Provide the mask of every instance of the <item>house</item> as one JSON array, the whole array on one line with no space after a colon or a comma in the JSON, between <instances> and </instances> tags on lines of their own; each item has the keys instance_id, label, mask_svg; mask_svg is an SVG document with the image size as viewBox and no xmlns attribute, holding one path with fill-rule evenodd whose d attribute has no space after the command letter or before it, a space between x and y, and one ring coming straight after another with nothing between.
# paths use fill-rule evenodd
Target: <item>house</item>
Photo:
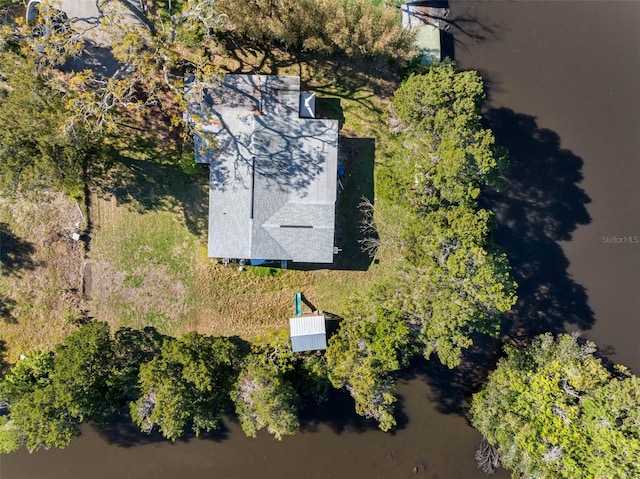
<instances>
[{"instance_id":1,"label":"house","mask_svg":"<svg viewBox=\"0 0 640 479\"><path fill-rule=\"evenodd\" d=\"M290 335L293 352L297 352L319 350L323 350L327 348L325 316L316 311L312 313L305 313L290 319Z\"/></svg>"},{"instance_id":2,"label":"house","mask_svg":"<svg viewBox=\"0 0 640 479\"><path fill-rule=\"evenodd\" d=\"M228 74L217 85L204 87L191 80L186 87L189 119L196 126L195 143L195 162L208 164L210 169L208 257L258 260L262 259L314 263L333 263L334 250L335 212L339 124L337 120L315 118L315 94L300 91L300 78L295 76L238 75Z\"/></svg>"}]
</instances>

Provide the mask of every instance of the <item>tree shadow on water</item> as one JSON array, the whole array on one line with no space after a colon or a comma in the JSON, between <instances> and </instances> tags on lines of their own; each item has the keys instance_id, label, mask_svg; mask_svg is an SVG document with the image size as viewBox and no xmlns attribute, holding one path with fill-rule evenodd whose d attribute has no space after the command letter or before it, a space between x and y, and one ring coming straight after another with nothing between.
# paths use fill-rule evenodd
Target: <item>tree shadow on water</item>
<instances>
[{"instance_id":1,"label":"tree shadow on water","mask_svg":"<svg viewBox=\"0 0 640 479\"><path fill-rule=\"evenodd\" d=\"M327 425L335 434L350 433L365 433L379 430L377 421L360 416L355 412L354 401L347 391L331 388L329 393L327 401L320 404L304 404L299 413L301 432L317 432L321 425ZM397 394L398 399L395 416L397 424L389 433L393 433L406 427L409 418L404 414L402 404L404 399Z\"/></svg>"},{"instance_id":2,"label":"tree shadow on water","mask_svg":"<svg viewBox=\"0 0 640 479\"><path fill-rule=\"evenodd\" d=\"M572 232L580 225L586 225L591 221L586 206L591 200L579 185L582 180L582 160L570 151L560 148L560 137L550 130L539 128L534 117L516 113L509 109L500 108L487 111L485 115L485 126L492 129L498 144L508 148L511 163L504 173L507 188L501 193L487 192L482 206L494 211L497 221L497 228L494 234L495 241L507 252L512 268L512 274L518 285L518 302L509 314L503 333L507 340L528 342L533 336L546 332L559 333L565 331L566 322L582 330L592 328L594 319L585 288L574 281L567 270L569 263L559 242L571 240Z\"/></svg>"},{"instance_id":3,"label":"tree shadow on water","mask_svg":"<svg viewBox=\"0 0 640 479\"><path fill-rule=\"evenodd\" d=\"M156 428L148 434L140 430L138 426L134 424L128 414L122 414L112 416L104 427L93 426L98 435L110 444L125 448L129 448L148 444L172 442L163 436L161 432ZM176 442L188 442L195 439L208 440L218 442L227 439L229 431L223 420L219 429L208 432L204 431L197 437L193 431L189 430L185 431L184 435L177 439Z\"/></svg>"},{"instance_id":4,"label":"tree shadow on water","mask_svg":"<svg viewBox=\"0 0 640 479\"><path fill-rule=\"evenodd\" d=\"M439 361L435 356L428 360L420 356L413 358L409 367L401 372L399 379L405 381L417 379L424 381L430 386L431 391L429 398L436 406L439 413L464 415L472 394L478 391L485 382L490 371L494 369L500 354L500 339L477 333L472 335L473 345L464 351L461 364L455 368L451 369Z\"/></svg>"}]
</instances>

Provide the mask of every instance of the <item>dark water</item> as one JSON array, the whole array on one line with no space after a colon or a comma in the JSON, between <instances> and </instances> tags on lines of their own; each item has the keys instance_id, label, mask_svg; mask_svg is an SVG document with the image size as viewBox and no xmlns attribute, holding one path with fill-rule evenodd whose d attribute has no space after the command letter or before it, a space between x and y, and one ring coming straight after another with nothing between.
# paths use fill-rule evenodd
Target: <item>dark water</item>
<instances>
[{"instance_id":1,"label":"dark water","mask_svg":"<svg viewBox=\"0 0 640 479\"><path fill-rule=\"evenodd\" d=\"M490 196L487 204L497 211L500 222L498 239L507 248L522 288L515 324L504 332L516 338L544 330L580 329L606 349L612 359L640 372L640 244L604 242L602 237L640 236L640 28L640 2L451 2L456 57L461 67L480 69L490 81L490 101L486 119L500 141L511 149L514 167L506 174L511 188L504 194ZM264 435L255 440L247 439L233 422L220 436L171 444L115 428L100 435L86 427L68 449L30 454L22 452L0 459L0 479L155 478L390 478L470 479L487 477L476 470L473 451L480 438L461 414L464 403L460 384L481 380L483 371L471 367L452 373L433 365L418 364L413 376L399 381L402 408L401 427L395 434L384 434L348 413L348 400L339 397L307 419L304 432L279 443ZM492 345L483 343L468 358L481 357ZM504 471L491 477L506 479Z\"/></svg>"},{"instance_id":2,"label":"dark water","mask_svg":"<svg viewBox=\"0 0 640 479\"><path fill-rule=\"evenodd\" d=\"M453 5L461 29L452 28L456 38L455 53L461 67L481 70L490 82L489 124L513 153L515 166L509 177L511 185L507 198L496 201L504 215L499 235L512 257L526 298L519 306L521 321L528 320L528 328L544 330L581 329L615 361L627 365L640 374L640 153L640 1L519 2L460 2Z\"/></svg>"}]
</instances>

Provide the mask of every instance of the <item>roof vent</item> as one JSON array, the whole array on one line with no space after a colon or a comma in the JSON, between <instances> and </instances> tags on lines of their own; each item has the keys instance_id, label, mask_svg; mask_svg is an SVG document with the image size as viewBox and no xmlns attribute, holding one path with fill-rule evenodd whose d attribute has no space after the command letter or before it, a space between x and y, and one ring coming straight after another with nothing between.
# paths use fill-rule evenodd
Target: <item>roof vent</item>
<instances>
[{"instance_id":1,"label":"roof vent","mask_svg":"<svg viewBox=\"0 0 640 479\"><path fill-rule=\"evenodd\" d=\"M315 101L316 97L315 93L303 92L300 95L300 99L299 116L302 118L315 118Z\"/></svg>"}]
</instances>

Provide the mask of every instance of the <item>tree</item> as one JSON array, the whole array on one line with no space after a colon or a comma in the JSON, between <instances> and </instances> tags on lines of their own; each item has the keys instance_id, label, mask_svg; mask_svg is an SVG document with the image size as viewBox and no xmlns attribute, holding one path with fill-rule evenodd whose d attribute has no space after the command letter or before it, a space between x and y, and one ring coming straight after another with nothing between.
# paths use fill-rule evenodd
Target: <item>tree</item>
<instances>
[{"instance_id":1,"label":"tree","mask_svg":"<svg viewBox=\"0 0 640 479\"><path fill-rule=\"evenodd\" d=\"M400 139L404 147L398 150L399 159L406 167L414 181L414 201L419 208L428 209L455 204L475 206L482 186L498 186L500 172L506 165L506 157L503 151L495 146L495 140L491 131L482 128L480 110L485 97L482 79L475 71L458 72L451 61L430 66L424 74L413 74L403 82L394 95L393 110L399 123Z\"/></svg>"},{"instance_id":2,"label":"tree","mask_svg":"<svg viewBox=\"0 0 640 479\"><path fill-rule=\"evenodd\" d=\"M472 423L499 452L502 465L512 471L514 477L565 478L627 478L640 476L640 379L630 374L626 368L617 365L611 372L594 355L596 349L593 343L564 334L555 338L548 333L535 339L530 347L522 349L506 347L507 357L500 360L487 385L474 396L469 414Z\"/></svg>"},{"instance_id":3,"label":"tree","mask_svg":"<svg viewBox=\"0 0 640 479\"><path fill-rule=\"evenodd\" d=\"M0 381L0 404L7 407L11 404L16 402L26 395L32 393L35 389L48 386L51 382L51 378L53 371L53 354L49 352L34 351L22 359L13 367L8 372Z\"/></svg>"},{"instance_id":4,"label":"tree","mask_svg":"<svg viewBox=\"0 0 640 479\"><path fill-rule=\"evenodd\" d=\"M19 448L23 443L31 453L40 448L65 447L75 435L79 434L78 425L84 420L102 422L108 414L119 408L117 391L114 390L113 351L109 328L105 323L88 323L69 335L63 344L59 345L53 354L34 352L12 368L0 382L0 401L8 411L3 420L0 443L4 453Z\"/></svg>"},{"instance_id":5,"label":"tree","mask_svg":"<svg viewBox=\"0 0 640 479\"><path fill-rule=\"evenodd\" d=\"M218 9L229 17L231 27L238 34L260 44L283 46L298 51L307 51L368 57L381 56L392 58L407 57L412 48L413 34L402 27L397 10L383 6L375 6L372 2L365 0L286 0L275 2L268 0L218 0Z\"/></svg>"},{"instance_id":6,"label":"tree","mask_svg":"<svg viewBox=\"0 0 640 479\"><path fill-rule=\"evenodd\" d=\"M492 133L480 126L480 110L484 96L482 80L475 72L457 72L452 62L429 66L424 74L412 74L396 91L393 104L399 143L394 150L394 172L400 179L386 173L380 180L392 182L394 187L381 188L387 195L386 200L395 202L404 216L402 231L390 239L381 229L381 241L395 243L407 262L394 275L376 286L369 295L371 301L403 318L411 333L411 341L428 359L434 352L443 364L453 368L460 363L463 351L472 344L471 334L477 332L496 334L500 328L501 314L509 310L516 301L516 285L510 276L507 257L491 240L493 217L489 211L478 209L478 198L483 187L499 185L499 175L505 161L503 153L495 147Z\"/></svg>"},{"instance_id":7,"label":"tree","mask_svg":"<svg viewBox=\"0 0 640 479\"><path fill-rule=\"evenodd\" d=\"M169 339L164 342L160 355L140 366L139 381L142 396L130 405L130 410L133 421L144 431L150 432L156 425L165 437L174 440L182 436L189 424L197 436L203 430L209 431L220 427L220 415L226 408L231 387L235 376L233 366L234 346L227 338L212 338L192 332L178 339Z\"/></svg>"},{"instance_id":8,"label":"tree","mask_svg":"<svg viewBox=\"0 0 640 479\"><path fill-rule=\"evenodd\" d=\"M114 345L108 325L102 322L92 322L84 325L67 337L63 344L57 347L55 351L54 362L53 385L56 391L56 400L60 406L67 409L70 415L80 422L87 420L102 422L110 414L118 410L121 404L117 378Z\"/></svg>"},{"instance_id":9,"label":"tree","mask_svg":"<svg viewBox=\"0 0 640 479\"><path fill-rule=\"evenodd\" d=\"M177 2L141 2L140 8L128 1L108 0L100 3L100 13L97 26L83 26L70 19L59 20L63 16L58 0L44 0L40 6L40 11L34 25L20 22L0 28L0 50L12 50L35 61L32 75L44 81L58 93L49 98L58 98L63 104L59 110L66 118L65 131L87 131L93 135L106 132L113 133L121 126L123 114L143 113L151 106L162 106L175 125L182 124L182 117L186 104L183 99L184 75L191 74L204 84L218 80L219 69L214 60L217 44L212 35L224 22L225 16L217 13L215 0L202 1L188 0ZM73 57L82 57L88 47L85 41L95 30L101 42L105 43L121 67L111 76L105 76L88 69L62 72L55 69ZM55 75L44 74L53 70Z\"/></svg>"},{"instance_id":10,"label":"tree","mask_svg":"<svg viewBox=\"0 0 640 479\"><path fill-rule=\"evenodd\" d=\"M77 422L60 403L57 390L53 384L54 372L54 357L52 353L35 351L18 362L0 381L0 410L5 409L6 414L0 417L0 454L6 454L17 450L24 444L31 453L41 448L62 447L68 445L72 437L78 434Z\"/></svg>"},{"instance_id":11,"label":"tree","mask_svg":"<svg viewBox=\"0 0 640 479\"><path fill-rule=\"evenodd\" d=\"M7 453L18 449L23 443L29 452L34 452L41 448L48 449L52 447L63 448L68 445L73 437L80 434L78 426L79 422L64 405L65 400L58 397L59 390L53 385L48 385L36 389L25 395L11 406L9 416L4 425L0 434L0 444L5 442L3 436L9 435L11 443L7 449L0 452Z\"/></svg>"},{"instance_id":12,"label":"tree","mask_svg":"<svg viewBox=\"0 0 640 479\"><path fill-rule=\"evenodd\" d=\"M407 347L409 331L402 319L398 315L378 308L372 317L356 317L342 321L338 333L331 338L326 353L330 382L337 388L346 388L354 399L356 411L360 415L377 420L381 429L386 432L396 424L394 416L395 390L394 373L407 363L408 355Z\"/></svg>"},{"instance_id":13,"label":"tree","mask_svg":"<svg viewBox=\"0 0 640 479\"><path fill-rule=\"evenodd\" d=\"M455 118L460 118L461 124L478 123L480 119L480 110L486 97L482 78L474 71L457 71L454 62L447 61L426 67L425 71L411 74L402 84L394 94L393 105L396 116L403 121L407 127L416 132L436 134L440 127Z\"/></svg>"},{"instance_id":14,"label":"tree","mask_svg":"<svg viewBox=\"0 0 640 479\"><path fill-rule=\"evenodd\" d=\"M258 431L265 429L279 441L286 435L293 435L299 429L298 410L299 398L294 388L274 363L261 361L258 355L253 354L248 356L242 369L232 392L232 396L241 426L246 435L250 437L256 437Z\"/></svg>"},{"instance_id":15,"label":"tree","mask_svg":"<svg viewBox=\"0 0 640 479\"><path fill-rule=\"evenodd\" d=\"M76 197L82 195L83 171L88 159L98 154L91 141L99 139L90 140L80 128L73 133L67 128L69 118L65 102L64 91L54 87L53 73L46 65L37 72L38 66L33 56L26 56L8 51L0 52L0 75L4 81L0 86L0 139L0 190L11 193L16 191L21 187L27 189L45 186L55 186Z\"/></svg>"},{"instance_id":16,"label":"tree","mask_svg":"<svg viewBox=\"0 0 640 479\"><path fill-rule=\"evenodd\" d=\"M117 329L114 335L115 370L117 379L117 389L121 395L122 401L127 402L139 399L140 393L138 378L141 365L150 361L160 354L163 342L169 338L162 335L153 327L146 327L140 330L125 327Z\"/></svg>"},{"instance_id":17,"label":"tree","mask_svg":"<svg viewBox=\"0 0 640 479\"><path fill-rule=\"evenodd\" d=\"M23 429L29 421L22 421L17 424L13 419L14 416L25 419L25 415L19 410L33 404L34 391L50 387L51 381L51 375L53 371L53 354L34 351L16 364L0 381L0 454L7 454L20 448L28 436ZM35 443L31 445L36 448Z\"/></svg>"},{"instance_id":18,"label":"tree","mask_svg":"<svg viewBox=\"0 0 640 479\"><path fill-rule=\"evenodd\" d=\"M418 339L424 346L425 358L435 351L443 363L453 367L459 364L463 350L470 345L469 333L478 332L495 335L499 332L502 313L509 310L516 301L516 284L510 276L508 258L490 240L492 214L484 209L478 211L466 206L452 206L424 214L419 221L410 222L405 231L405 256L412 264L404 274L412 280L396 280L404 297L401 311L413 318L419 318L421 329Z\"/></svg>"},{"instance_id":19,"label":"tree","mask_svg":"<svg viewBox=\"0 0 640 479\"><path fill-rule=\"evenodd\" d=\"M242 429L248 437L255 437L259 430L265 429L279 441L285 435L292 435L299 429L298 413L301 391L322 394L324 383L320 377L319 382L309 388L309 376L305 367L307 354L301 353L293 353L287 330L278 330L269 332L256 338L249 353L243 360L243 365L231 395ZM316 373L317 369L310 366L311 374Z\"/></svg>"},{"instance_id":20,"label":"tree","mask_svg":"<svg viewBox=\"0 0 640 479\"><path fill-rule=\"evenodd\" d=\"M188 74L204 85L219 81L220 71L214 59L218 46L213 34L225 23L226 16L218 12L215 0L191 0L160 2L142 2L140 10L130 3L118 0L106 0L101 6L103 15L100 20L100 29L111 42L111 50L115 58L122 66L115 77L103 78L88 70L72 76L67 87L71 94L69 101L70 108L76 112L75 120L80 123L87 123L94 129L117 130L119 116L123 110L143 112L151 105L158 105L168 113L174 126L183 125L183 114L186 108L184 96L184 78Z\"/></svg>"},{"instance_id":21,"label":"tree","mask_svg":"<svg viewBox=\"0 0 640 479\"><path fill-rule=\"evenodd\" d=\"M288 331L283 329L270 331L256 338L252 344L251 354L260 364L272 366L282 375L283 380L287 381L296 389L296 393L302 398L310 399L317 404L326 400L330 384L327 374L327 367L325 355L317 351L306 351L293 353Z\"/></svg>"}]
</instances>

